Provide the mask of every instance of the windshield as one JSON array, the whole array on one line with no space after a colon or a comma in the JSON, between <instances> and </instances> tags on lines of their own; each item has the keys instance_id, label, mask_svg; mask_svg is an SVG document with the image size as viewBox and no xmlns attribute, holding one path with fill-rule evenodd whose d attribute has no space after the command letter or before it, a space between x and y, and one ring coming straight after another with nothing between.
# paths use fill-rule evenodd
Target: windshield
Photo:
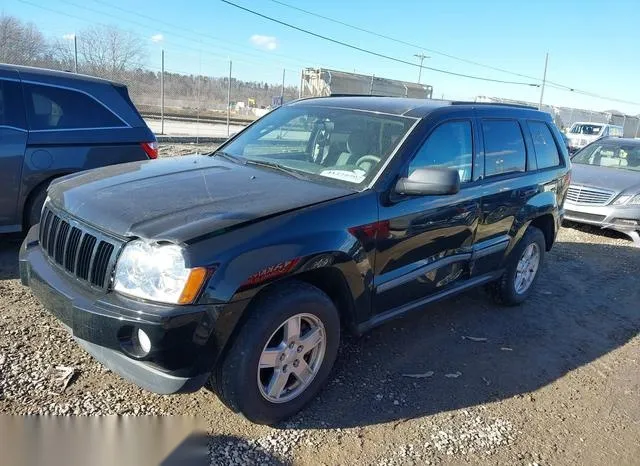
<instances>
[{"instance_id":1,"label":"windshield","mask_svg":"<svg viewBox=\"0 0 640 466\"><path fill-rule=\"evenodd\" d=\"M574 124L571 128L570 133L574 134L593 135L599 135L602 130L603 125L591 124Z\"/></svg>"},{"instance_id":2,"label":"windshield","mask_svg":"<svg viewBox=\"0 0 640 466\"><path fill-rule=\"evenodd\" d=\"M415 123L416 119L360 111L303 105L282 107L265 116L239 135L236 139L222 148L226 154L249 161L279 166L320 181L345 184L363 188L382 168L386 161Z\"/></svg>"},{"instance_id":3,"label":"windshield","mask_svg":"<svg viewBox=\"0 0 640 466\"><path fill-rule=\"evenodd\" d=\"M572 163L623 169L640 171L640 142L636 143L616 143L609 142L598 144L592 144L576 154L572 159Z\"/></svg>"}]
</instances>

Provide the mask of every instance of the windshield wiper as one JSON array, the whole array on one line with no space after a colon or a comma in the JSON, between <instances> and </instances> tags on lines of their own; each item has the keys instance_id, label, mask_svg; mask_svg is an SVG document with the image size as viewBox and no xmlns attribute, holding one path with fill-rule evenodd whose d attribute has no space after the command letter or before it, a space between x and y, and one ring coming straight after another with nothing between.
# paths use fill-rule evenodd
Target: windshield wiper
<instances>
[{"instance_id":1,"label":"windshield wiper","mask_svg":"<svg viewBox=\"0 0 640 466\"><path fill-rule=\"evenodd\" d=\"M219 156L224 158L232 162L244 165L247 163L246 159L242 158L243 157L236 156L224 151L214 151L211 155L215 156Z\"/></svg>"},{"instance_id":2,"label":"windshield wiper","mask_svg":"<svg viewBox=\"0 0 640 466\"><path fill-rule=\"evenodd\" d=\"M304 180L308 180L308 177L295 170L275 162L267 161L261 161L250 159L245 159L245 163L248 164L270 168L278 170L283 172L298 179Z\"/></svg>"}]
</instances>

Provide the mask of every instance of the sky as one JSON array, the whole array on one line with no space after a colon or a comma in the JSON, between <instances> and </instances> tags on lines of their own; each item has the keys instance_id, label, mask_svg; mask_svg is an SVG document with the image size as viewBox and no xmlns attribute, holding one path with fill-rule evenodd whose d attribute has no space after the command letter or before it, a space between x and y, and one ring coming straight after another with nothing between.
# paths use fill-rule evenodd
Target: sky
<instances>
[{"instance_id":1,"label":"sky","mask_svg":"<svg viewBox=\"0 0 640 466\"><path fill-rule=\"evenodd\" d=\"M240 5L305 29L362 48L417 64L416 54L425 54L424 66L492 79L540 84L544 73L545 53L549 54L547 80L606 98L602 99L546 86L543 103L602 111L614 109L633 115L640 114L640 63L638 51L640 40L640 10L638 0L591 1L541 0L534 1L414 0L324 0L320 2L280 0L285 3L411 44L405 45L300 12L271 0L230 0ZM0 11L35 23L47 37L57 38L76 33L81 41L81 31L90 25L114 25L136 32L148 55L145 65L159 71L161 50L165 49L165 66L168 71L224 76L229 74L229 60L233 61L232 75L239 79L279 83L284 70L286 84L298 85L303 67L321 67L416 82L420 68L368 54L317 38L238 9L219 0L0 0ZM423 68L420 82L432 85L437 98L471 100L478 96L493 96L535 102L540 100L540 87L490 82L453 76ZM535 79L499 72L488 67L505 69ZM471 64L445 55L476 62L486 66Z\"/></svg>"}]
</instances>

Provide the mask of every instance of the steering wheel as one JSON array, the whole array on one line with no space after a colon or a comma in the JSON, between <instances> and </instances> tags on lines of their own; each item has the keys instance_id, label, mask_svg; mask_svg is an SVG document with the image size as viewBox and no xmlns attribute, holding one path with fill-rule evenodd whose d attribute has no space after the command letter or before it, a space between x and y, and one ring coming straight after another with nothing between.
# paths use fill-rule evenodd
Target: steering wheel
<instances>
[{"instance_id":1,"label":"steering wheel","mask_svg":"<svg viewBox=\"0 0 640 466\"><path fill-rule=\"evenodd\" d=\"M381 158L377 156L373 155L365 155L361 157L355 162L355 165L359 167L360 165L361 164L365 162L369 162L373 164L378 164L381 160ZM368 168L367 170L364 171L368 171Z\"/></svg>"}]
</instances>

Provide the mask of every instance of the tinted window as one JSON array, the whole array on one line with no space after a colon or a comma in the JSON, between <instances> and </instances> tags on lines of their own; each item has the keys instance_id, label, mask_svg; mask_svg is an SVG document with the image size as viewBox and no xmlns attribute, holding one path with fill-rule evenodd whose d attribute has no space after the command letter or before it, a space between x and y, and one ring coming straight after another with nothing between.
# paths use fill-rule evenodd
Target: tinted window
<instances>
[{"instance_id":1,"label":"tinted window","mask_svg":"<svg viewBox=\"0 0 640 466\"><path fill-rule=\"evenodd\" d=\"M546 124L542 122L530 121L528 123L531 133L535 149L537 164L540 169L557 166L560 164L560 160L557 148L551 132Z\"/></svg>"},{"instance_id":2,"label":"tinted window","mask_svg":"<svg viewBox=\"0 0 640 466\"><path fill-rule=\"evenodd\" d=\"M126 125L110 111L94 99L83 93L71 90L54 87L26 84L25 89L30 128L36 130L118 127Z\"/></svg>"},{"instance_id":3,"label":"tinted window","mask_svg":"<svg viewBox=\"0 0 640 466\"><path fill-rule=\"evenodd\" d=\"M409 176L416 168L435 167L453 168L458 170L462 182L471 181L472 153L472 130L470 121L457 121L442 124L434 130L416 154L409 167Z\"/></svg>"},{"instance_id":4,"label":"tinted window","mask_svg":"<svg viewBox=\"0 0 640 466\"><path fill-rule=\"evenodd\" d=\"M19 81L0 80L0 126L7 126L24 129L26 128L24 114L24 110L22 100L22 95Z\"/></svg>"},{"instance_id":5,"label":"tinted window","mask_svg":"<svg viewBox=\"0 0 640 466\"><path fill-rule=\"evenodd\" d=\"M516 172L525 171L526 165L526 151L523 136L519 125L517 121L509 120L485 120L482 124L484 138L485 154L485 176L492 176Z\"/></svg>"}]
</instances>

